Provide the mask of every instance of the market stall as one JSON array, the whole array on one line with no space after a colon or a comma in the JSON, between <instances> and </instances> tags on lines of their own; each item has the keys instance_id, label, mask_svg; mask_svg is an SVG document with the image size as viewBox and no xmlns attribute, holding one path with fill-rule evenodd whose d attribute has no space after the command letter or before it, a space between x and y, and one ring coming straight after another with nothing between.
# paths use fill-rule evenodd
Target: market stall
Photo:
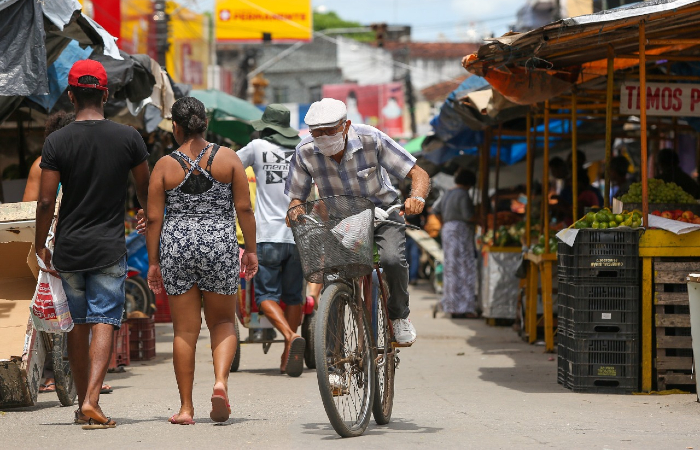
<instances>
[{"instance_id":1,"label":"market stall","mask_svg":"<svg viewBox=\"0 0 700 450\"><path fill-rule=\"evenodd\" d=\"M545 105L541 115L547 125L552 118L571 118L573 192L577 192L577 125L581 122L605 122L605 158L604 207L611 207L610 165L613 143L616 138L639 141L640 151L640 212L619 218L602 215L604 227L623 221L623 228L609 231L591 230L590 236L624 236L624 229L643 223L648 230L634 244L642 276L638 281L627 279L628 292L642 291L637 324L620 323L631 326L635 333L587 337L575 342L579 349L565 357L581 362L586 353L581 345L593 345L595 339L607 339L605 344L620 343L623 349L618 353L607 350L608 358L617 355L626 358L626 370L598 367L598 382L620 382L626 392L638 389L647 393L655 387L686 385L691 369L687 331L687 294L679 290L687 274L697 270L700 259L700 234L693 230L680 235L652 227L662 227L650 210L650 163L664 140L678 141L679 132L697 132L689 125L697 125L694 91L687 83L700 80L693 63L700 61L696 48L700 41L694 35L700 15L700 1L678 0L630 5L608 12L563 20L526 33L505 35L481 47L478 53L465 58L464 65L471 72L483 77L506 98L518 104ZM553 288L549 284L550 276L536 284L537 274L553 270L547 259L555 260L546 249L540 257L526 256L531 262L528 275L526 329L532 342L536 331L536 298L541 283L544 308L546 350L553 350L552 313L548 305ZM561 336L569 319L561 317L559 354L571 348L561 345ZM597 288L612 289L611 281L595 280ZM578 228L600 228L589 221L579 222ZM543 233L549 224L545 203ZM574 303L583 293L568 295ZM672 116L682 116L688 125L682 124ZM573 261L579 263L582 256L572 254ZM639 375L640 385L634 386L635 373ZM634 305L634 295L629 294L629 304ZM550 140L545 136L545 154ZM630 375L624 379L619 376L622 372ZM528 214L528 231L532 225ZM648 115L658 116L649 121ZM542 179L547 180L546 168Z\"/></svg>"}]
</instances>

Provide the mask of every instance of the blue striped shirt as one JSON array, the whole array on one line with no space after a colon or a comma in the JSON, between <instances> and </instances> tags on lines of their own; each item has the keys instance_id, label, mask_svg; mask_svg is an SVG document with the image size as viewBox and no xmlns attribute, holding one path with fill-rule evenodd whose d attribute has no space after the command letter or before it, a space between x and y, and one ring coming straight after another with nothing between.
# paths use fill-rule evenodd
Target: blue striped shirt
<instances>
[{"instance_id":1,"label":"blue striped shirt","mask_svg":"<svg viewBox=\"0 0 700 450\"><path fill-rule=\"evenodd\" d=\"M351 124L348 134L345 153L340 163L322 154L315 145L312 137L308 136L299 143L291 160L288 176L285 187L285 194L294 199L305 201L311 192L312 182L316 183L320 196L349 195L367 198L376 205L386 207L396 202L399 193L391 184L388 173L402 181L415 164L416 159L387 135L379 130L368 125L359 125Z\"/></svg>"}]
</instances>

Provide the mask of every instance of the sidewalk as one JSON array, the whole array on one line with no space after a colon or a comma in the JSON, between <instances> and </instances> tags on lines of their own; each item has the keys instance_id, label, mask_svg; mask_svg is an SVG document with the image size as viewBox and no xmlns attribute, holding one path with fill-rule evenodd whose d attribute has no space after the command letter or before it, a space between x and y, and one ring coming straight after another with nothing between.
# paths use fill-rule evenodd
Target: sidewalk
<instances>
[{"instance_id":1,"label":"sidewalk","mask_svg":"<svg viewBox=\"0 0 700 450\"><path fill-rule=\"evenodd\" d=\"M71 425L73 408L61 408L53 394L41 394L37 407L0 413L0 433L4 444L32 448L219 448L328 448L428 448L521 449L525 448L672 449L700 448L700 406L693 395L653 396L619 396L574 394L556 384L556 355L543 354L543 347L525 345L510 328L487 327L482 320L432 319L431 305L438 299L424 284L411 288L412 318L420 336L415 346L401 351L392 424L383 428L372 424L363 438L339 439L329 425L318 394L315 371L307 370L295 380L278 372L281 344L275 344L266 356L259 345L243 345L241 355L241 371L231 375L232 419L224 425L213 425L208 416L213 379L208 335L204 329L198 344L195 382L196 426L173 426L166 421L180 407L172 366L172 328L167 324L157 326L157 360L145 363L136 362L123 373L107 375L115 393L101 397L104 410L119 423L117 429L90 431Z\"/></svg>"}]
</instances>

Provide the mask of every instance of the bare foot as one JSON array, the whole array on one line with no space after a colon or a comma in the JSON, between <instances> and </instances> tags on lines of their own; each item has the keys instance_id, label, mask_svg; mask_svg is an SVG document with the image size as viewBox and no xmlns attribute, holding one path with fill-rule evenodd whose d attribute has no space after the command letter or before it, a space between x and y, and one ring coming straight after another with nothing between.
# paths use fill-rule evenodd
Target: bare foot
<instances>
[{"instance_id":1,"label":"bare foot","mask_svg":"<svg viewBox=\"0 0 700 450\"><path fill-rule=\"evenodd\" d=\"M173 424L188 425L195 424L194 418L194 412L193 408L189 408L181 407L180 411L176 414L171 417L168 421Z\"/></svg>"}]
</instances>

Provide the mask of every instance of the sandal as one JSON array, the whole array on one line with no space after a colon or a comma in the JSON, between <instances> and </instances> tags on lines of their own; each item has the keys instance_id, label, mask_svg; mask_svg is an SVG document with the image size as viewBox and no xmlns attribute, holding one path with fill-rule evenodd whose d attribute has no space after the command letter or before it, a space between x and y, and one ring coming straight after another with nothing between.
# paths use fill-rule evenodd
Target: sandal
<instances>
[{"instance_id":1,"label":"sandal","mask_svg":"<svg viewBox=\"0 0 700 450\"><path fill-rule=\"evenodd\" d=\"M89 422L81 427L85 430L101 429L116 428L116 422L112 421L111 417L107 417L105 422L101 423L91 418L87 421Z\"/></svg>"},{"instance_id":2,"label":"sandal","mask_svg":"<svg viewBox=\"0 0 700 450\"><path fill-rule=\"evenodd\" d=\"M100 394L109 394L113 392L113 390L111 386L107 384L103 384L100 391Z\"/></svg>"},{"instance_id":3,"label":"sandal","mask_svg":"<svg viewBox=\"0 0 700 450\"><path fill-rule=\"evenodd\" d=\"M230 416L231 412L230 404L229 403L226 392L222 389L215 389L211 398L212 408L210 415L211 420L215 422L224 422L228 420Z\"/></svg>"},{"instance_id":4,"label":"sandal","mask_svg":"<svg viewBox=\"0 0 700 450\"><path fill-rule=\"evenodd\" d=\"M285 372L291 377L297 377L301 375L303 371L305 345L306 345L305 339L302 337L296 337L291 341L289 350L285 367Z\"/></svg>"},{"instance_id":5,"label":"sandal","mask_svg":"<svg viewBox=\"0 0 700 450\"><path fill-rule=\"evenodd\" d=\"M39 389L39 393L55 392L56 388L55 383L49 383L47 384L41 384Z\"/></svg>"},{"instance_id":6,"label":"sandal","mask_svg":"<svg viewBox=\"0 0 700 450\"><path fill-rule=\"evenodd\" d=\"M89 418L88 420L82 419L80 417L82 413L81 409L79 408L74 411L74 422L72 423L79 425L87 424L89 422Z\"/></svg>"}]
</instances>

